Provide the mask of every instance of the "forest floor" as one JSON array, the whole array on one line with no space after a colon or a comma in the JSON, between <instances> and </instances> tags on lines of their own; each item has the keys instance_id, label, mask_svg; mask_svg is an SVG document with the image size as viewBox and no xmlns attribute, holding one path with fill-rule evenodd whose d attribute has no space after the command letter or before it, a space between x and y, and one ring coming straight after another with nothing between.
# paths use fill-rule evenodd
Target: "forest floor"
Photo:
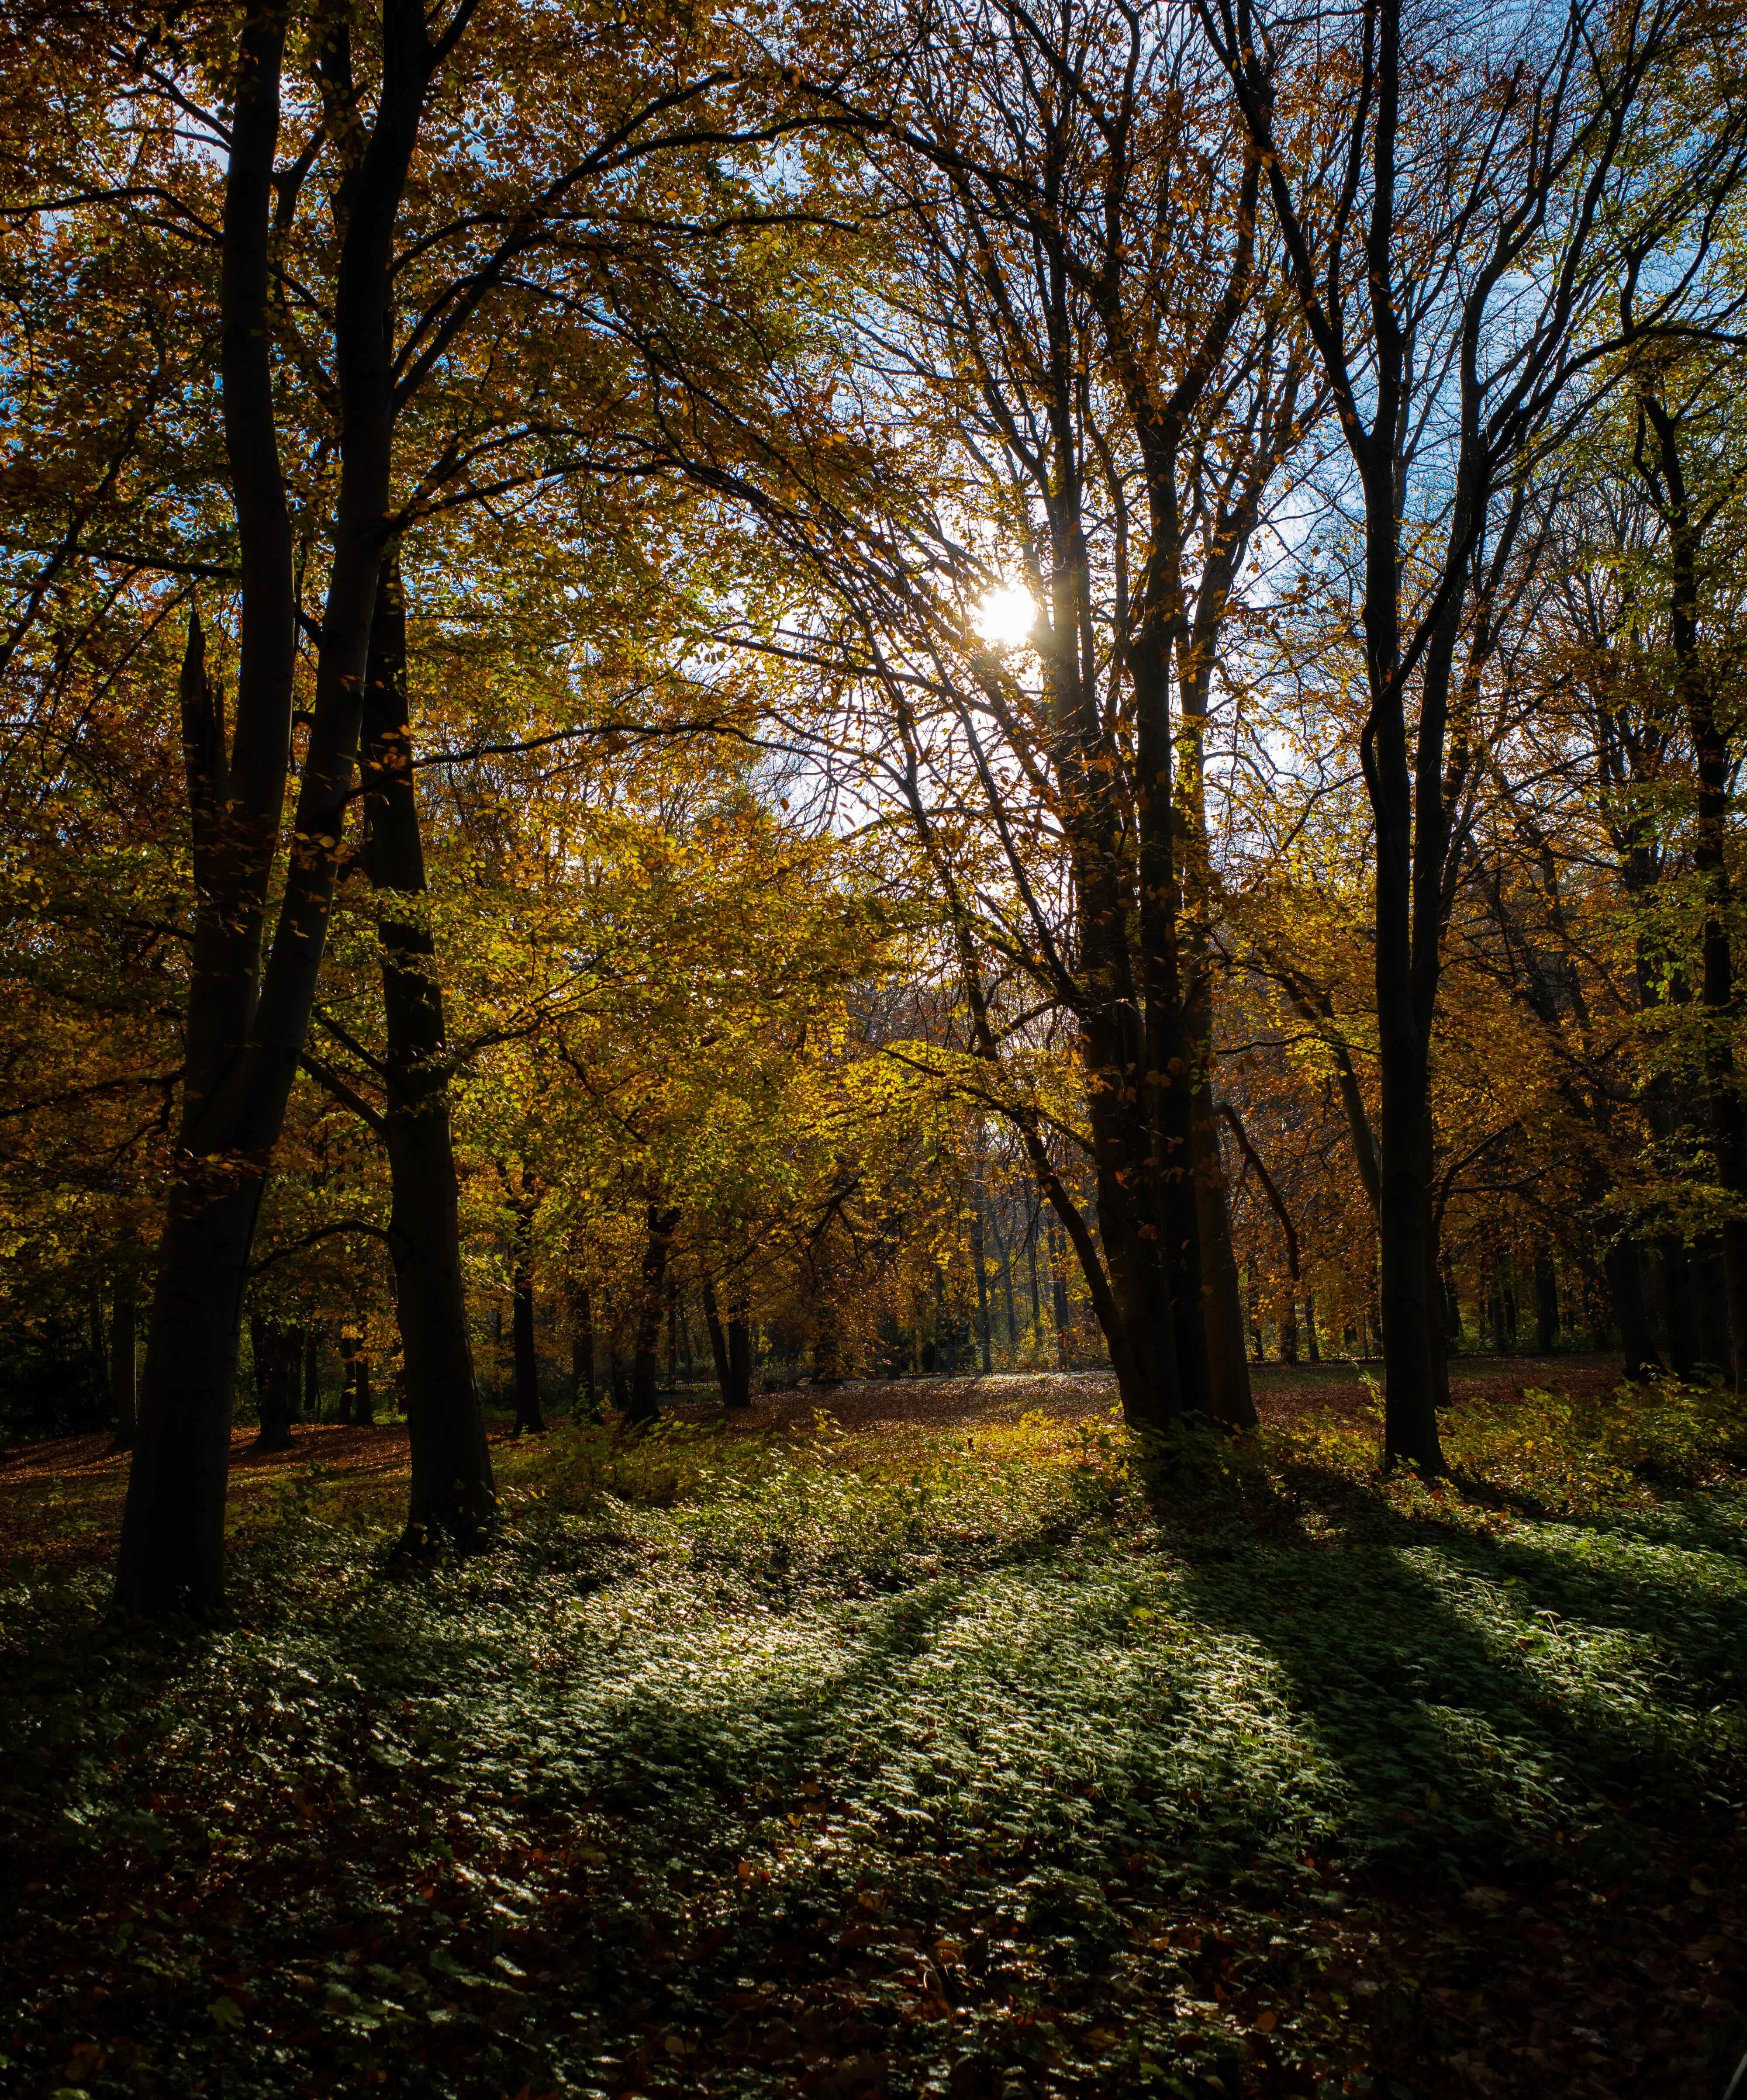
<instances>
[{"instance_id":1,"label":"forest floor","mask_svg":"<svg viewBox=\"0 0 1747 2100\"><path fill-rule=\"evenodd\" d=\"M1716 2096L1747 2046L1747 1432L1727 1396L1669 1389L1621 1395L1599 1359L1459 1365L1448 1485L1378 1474L1375 1397L1344 1365L1261 1377L1262 1431L1139 1452L1115 1420L1107 1381L1050 1374L773 1393L729 1429L698 1399L643 1438L573 1424L495 1449L506 1517L500 1546L482 1560L398 1573L388 1560L406 1476L404 1429L303 1428L288 1454L235 1454L231 1609L221 1623L141 1627L105 1612L125 1464L88 1438L0 1452L0 1882L18 1901L0 1936L0 2088L22 2096L770 2096L1035 2100L1060 2095Z\"/></svg>"}]
</instances>

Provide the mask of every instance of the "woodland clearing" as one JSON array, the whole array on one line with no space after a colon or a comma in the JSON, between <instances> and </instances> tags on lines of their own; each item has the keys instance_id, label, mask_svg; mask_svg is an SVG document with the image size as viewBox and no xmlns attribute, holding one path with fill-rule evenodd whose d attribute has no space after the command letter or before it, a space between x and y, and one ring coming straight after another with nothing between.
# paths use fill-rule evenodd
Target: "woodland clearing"
<instances>
[{"instance_id":1,"label":"woodland clearing","mask_svg":"<svg viewBox=\"0 0 1747 2100\"><path fill-rule=\"evenodd\" d=\"M121 1476L85 1438L8 1454L4 1493L7 1869L23 1893L7 1956L7 2079L20 2093L759 2094L1387 2093L1689 2094L1721 2088L1741 2046L1747 1836L1747 1494L1724 1396L1608 1389L1601 1369L1492 1362L1448 1418L1453 1484L1378 1475L1363 1385L1281 1377L1249 1438L1182 1437L1144 1465L1098 1379L900 1383L765 1396L746 1429L675 1418L640 1438L579 1424L496 1448L506 1526L487 1556L400 1577L388 1569L405 1456L398 1431L312 1428L271 1462L235 1467L230 1612L216 1624L117 1622L103 1582Z\"/></svg>"}]
</instances>

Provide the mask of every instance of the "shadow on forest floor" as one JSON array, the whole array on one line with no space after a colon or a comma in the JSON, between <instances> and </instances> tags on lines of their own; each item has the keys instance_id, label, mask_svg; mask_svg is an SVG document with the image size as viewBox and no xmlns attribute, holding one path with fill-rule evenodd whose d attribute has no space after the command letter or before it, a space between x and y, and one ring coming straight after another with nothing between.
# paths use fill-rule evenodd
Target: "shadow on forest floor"
<instances>
[{"instance_id":1,"label":"shadow on forest floor","mask_svg":"<svg viewBox=\"0 0 1747 2100\"><path fill-rule=\"evenodd\" d=\"M1456 1486L1379 1477L1362 1405L1278 1413L1239 1445L1190 1439L1143 1482L1103 1391L982 1381L934 1390L931 1424L830 1402L835 1421L763 1405L750 1437L680 1420L650 1439L570 1427L499 1451L509 1518L501 1549L477 1564L387 1577L403 1445L394 1432L306 1431L288 1458L240 1472L232 1620L209 1628L114 1626L95 1557L121 1478L68 1441L0 1462L13 1580L3 1599L4 1872L23 1895L4 1953L8 2088L29 2095L191 2093L825 2096L1309 2095L1715 2095L1747 2038L1747 1515L1732 1427L1704 1396L1528 1398L1515 1369L1450 1421Z\"/></svg>"}]
</instances>

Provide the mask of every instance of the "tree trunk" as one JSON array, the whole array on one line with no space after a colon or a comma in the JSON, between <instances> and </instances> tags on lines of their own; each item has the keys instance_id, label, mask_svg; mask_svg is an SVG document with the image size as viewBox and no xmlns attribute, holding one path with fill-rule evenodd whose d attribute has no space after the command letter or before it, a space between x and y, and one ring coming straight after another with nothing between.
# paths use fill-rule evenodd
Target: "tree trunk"
<instances>
[{"instance_id":1,"label":"tree trunk","mask_svg":"<svg viewBox=\"0 0 1747 2100\"><path fill-rule=\"evenodd\" d=\"M1314 1364L1320 1362L1321 1356L1317 1318L1315 1295L1314 1292L1305 1292L1304 1302L1305 1328L1309 1361Z\"/></svg>"},{"instance_id":2,"label":"tree trunk","mask_svg":"<svg viewBox=\"0 0 1747 2100\"><path fill-rule=\"evenodd\" d=\"M130 1449L134 1438L137 1393L137 1328L135 1282L130 1268L117 1271L113 1286L109 1339L108 1364L111 1394L116 1416L116 1428L111 1450L117 1452Z\"/></svg>"},{"instance_id":3,"label":"tree trunk","mask_svg":"<svg viewBox=\"0 0 1747 2100\"><path fill-rule=\"evenodd\" d=\"M496 1495L470 1341L459 1233L459 1183L454 1158L445 1010L432 933L412 758L404 598L397 551L389 550L378 586L364 695L364 782L368 823L367 865L376 912L385 1019L385 1108L381 1127L389 1155L391 1191L390 1246L402 1350L411 1463L408 1511L398 1551L420 1555L444 1539L464 1553L485 1545L497 1510Z\"/></svg>"},{"instance_id":4,"label":"tree trunk","mask_svg":"<svg viewBox=\"0 0 1747 2100\"><path fill-rule=\"evenodd\" d=\"M751 1335L750 1307L743 1296L735 1305L727 1325L729 1372L728 1406L746 1408L751 1405Z\"/></svg>"},{"instance_id":5,"label":"tree trunk","mask_svg":"<svg viewBox=\"0 0 1747 2100\"><path fill-rule=\"evenodd\" d=\"M1041 1348L1043 1326L1036 1249L1038 1214L1035 1210L1031 1218L1026 1241L1031 1305L1031 1326L1034 1349Z\"/></svg>"},{"instance_id":6,"label":"tree trunk","mask_svg":"<svg viewBox=\"0 0 1747 2100\"><path fill-rule=\"evenodd\" d=\"M252 1341L256 1355L255 1374L260 1422L255 1449L268 1450L288 1449L292 1444L291 1415L294 1370L292 1339L286 1329L275 1321L261 1320L252 1322Z\"/></svg>"},{"instance_id":7,"label":"tree trunk","mask_svg":"<svg viewBox=\"0 0 1747 2100\"><path fill-rule=\"evenodd\" d=\"M306 1038L338 871L355 765L372 620L391 505L394 383L389 327L394 227L437 55L416 0L385 0L384 71L371 132L342 182L332 366L339 409L338 495L315 668L314 704L271 955L260 973L260 935L283 817L289 756L297 611L292 532L277 446L272 372L272 209L286 16L252 8L243 18L223 210L220 299L222 397L242 584L235 734L228 758L192 620L183 707L197 893L184 1100L117 1570L117 1601L124 1609L209 1608L222 1595L224 1498L240 1309L261 1195Z\"/></svg>"},{"instance_id":8,"label":"tree trunk","mask_svg":"<svg viewBox=\"0 0 1747 2100\"><path fill-rule=\"evenodd\" d=\"M353 1424L358 1427L371 1427L374 1424L373 1405L371 1381L371 1360L367 1341L361 1338L357 1346L353 1363Z\"/></svg>"},{"instance_id":9,"label":"tree trunk","mask_svg":"<svg viewBox=\"0 0 1747 2100\"><path fill-rule=\"evenodd\" d=\"M1635 1238L1620 1238L1607 1251L1604 1264L1613 1298L1616 1321L1621 1332L1625 1362L1625 1377L1637 1382L1655 1375L1661 1368L1652 1340L1643 1288L1639 1244Z\"/></svg>"},{"instance_id":10,"label":"tree trunk","mask_svg":"<svg viewBox=\"0 0 1747 2100\"><path fill-rule=\"evenodd\" d=\"M598 1420L600 1412L596 1396L594 1365L595 1352L592 1297L587 1286L572 1283L570 1295L571 1313L571 1393L573 1413L579 1419Z\"/></svg>"},{"instance_id":11,"label":"tree trunk","mask_svg":"<svg viewBox=\"0 0 1747 2100\"><path fill-rule=\"evenodd\" d=\"M1559 1315L1556 1275L1552 1260L1543 1252L1535 1256L1534 1273L1536 1299L1538 1354L1553 1354L1558 1344Z\"/></svg>"},{"instance_id":12,"label":"tree trunk","mask_svg":"<svg viewBox=\"0 0 1747 2100\"><path fill-rule=\"evenodd\" d=\"M980 1191L973 1191L970 1243L977 1287L977 1340L983 1374L988 1375L992 1370L989 1301L985 1262L984 1221Z\"/></svg>"},{"instance_id":13,"label":"tree trunk","mask_svg":"<svg viewBox=\"0 0 1747 2100\"><path fill-rule=\"evenodd\" d=\"M539 1404L535 1340L533 1269L533 1209L524 1206L517 1214L515 1230L515 1258L513 1283L513 1341L515 1419L513 1434L543 1433L546 1428Z\"/></svg>"},{"instance_id":14,"label":"tree trunk","mask_svg":"<svg viewBox=\"0 0 1747 2100\"><path fill-rule=\"evenodd\" d=\"M1060 1229L1053 1215L1048 1221L1047 1236L1052 1317L1055 1330L1058 1368L1067 1367L1067 1337L1072 1320L1063 1264L1066 1255L1062 1246Z\"/></svg>"},{"instance_id":15,"label":"tree trunk","mask_svg":"<svg viewBox=\"0 0 1747 2100\"><path fill-rule=\"evenodd\" d=\"M638 1425L652 1422L658 1418L658 1348L666 1276L671 1242L680 1214L677 1208L651 1203L648 1206L646 1242L641 1265L641 1291L638 1308L627 1418Z\"/></svg>"},{"instance_id":16,"label":"tree trunk","mask_svg":"<svg viewBox=\"0 0 1747 2100\"><path fill-rule=\"evenodd\" d=\"M317 1423L320 1419L321 1405L319 1345L315 1332L306 1328L302 1348L302 1381L304 1414L310 1422Z\"/></svg>"},{"instance_id":17,"label":"tree trunk","mask_svg":"<svg viewBox=\"0 0 1747 2100\"><path fill-rule=\"evenodd\" d=\"M241 593L235 736L228 752L196 615L191 615L182 682L183 726L194 845L195 912L183 1110L153 1299L117 1566L116 1601L124 1611L155 1614L182 1605L207 1611L222 1598L224 1507L240 1316L265 1161L239 1149L235 1128L209 1127L209 1108L242 1054L256 1002L262 923L284 801L295 655L292 532L275 437L269 319L271 223L285 17L264 9L245 15L240 30L221 236L220 358L223 421L238 532Z\"/></svg>"},{"instance_id":18,"label":"tree trunk","mask_svg":"<svg viewBox=\"0 0 1747 2100\"><path fill-rule=\"evenodd\" d=\"M1204 1282L1203 1294L1207 1349L1214 1418L1230 1427L1249 1427L1258 1421L1243 1341L1241 1292L1230 1220L1229 1193L1210 1118L1206 1171L1198 1166L1196 1183Z\"/></svg>"},{"instance_id":19,"label":"tree trunk","mask_svg":"<svg viewBox=\"0 0 1747 2100\"><path fill-rule=\"evenodd\" d=\"M702 1282L702 1296L706 1322L716 1377L724 1406L735 1405L728 1342L719 1316L718 1303L712 1280L706 1276Z\"/></svg>"},{"instance_id":20,"label":"tree trunk","mask_svg":"<svg viewBox=\"0 0 1747 2100\"><path fill-rule=\"evenodd\" d=\"M350 1426L352 1421L356 1378L357 1336L350 1328L341 1328L339 1342L339 1351L341 1361L342 1382L337 1410L337 1418L341 1426Z\"/></svg>"}]
</instances>

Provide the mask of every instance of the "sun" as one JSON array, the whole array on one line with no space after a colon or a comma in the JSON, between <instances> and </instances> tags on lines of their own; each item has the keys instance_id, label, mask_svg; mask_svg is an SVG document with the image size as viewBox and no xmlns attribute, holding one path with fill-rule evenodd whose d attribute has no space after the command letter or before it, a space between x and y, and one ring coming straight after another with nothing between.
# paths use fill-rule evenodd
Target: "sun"
<instances>
[{"instance_id":1,"label":"sun","mask_svg":"<svg viewBox=\"0 0 1747 2100\"><path fill-rule=\"evenodd\" d=\"M975 613L975 626L984 641L996 648L1015 647L1029 642L1040 615L1036 602L1024 586L1009 584L995 586L981 599Z\"/></svg>"}]
</instances>

